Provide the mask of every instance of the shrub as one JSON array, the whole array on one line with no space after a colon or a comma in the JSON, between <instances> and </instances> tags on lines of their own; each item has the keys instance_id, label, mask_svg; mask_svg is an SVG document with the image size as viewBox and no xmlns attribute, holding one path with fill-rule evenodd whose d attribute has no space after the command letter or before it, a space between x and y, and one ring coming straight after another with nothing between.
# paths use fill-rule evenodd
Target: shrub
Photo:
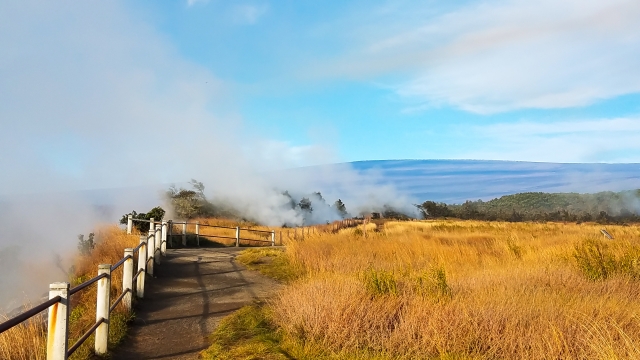
<instances>
[{"instance_id":1,"label":"shrub","mask_svg":"<svg viewBox=\"0 0 640 360\"><path fill-rule=\"evenodd\" d=\"M419 294L423 296L430 296L438 298L447 297L451 297L451 289L448 284L445 269L441 266L436 266L423 273L415 279L415 283L414 290Z\"/></svg>"},{"instance_id":2,"label":"shrub","mask_svg":"<svg viewBox=\"0 0 640 360\"><path fill-rule=\"evenodd\" d=\"M377 270L373 268L369 268L362 273L362 280L368 292L374 296L389 295L397 295L398 291L397 283L394 275L391 271Z\"/></svg>"},{"instance_id":3,"label":"shrub","mask_svg":"<svg viewBox=\"0 0 640 360\"><path fill-rule=\"evenodd\" d=\"M132 215L134 227L141 233L145 233L149 228L149 224L145 222L137 221L135 220L149 220L152 218L156 221L162 221L163 218L166 212L165 210L158 206L159 207L155 207L146 213L137 213L135 210L130 213L123 215L120 221L120 224L127 224L129 215Z\"/></svg>"},{"instance_id":4,"label":"shrub","mask_svg":"<svg viewBox=\"0 0 640 360\"><path fill-rule=\"evenodd\" d=\"M621 274L636 279L640 278L640 248L627 243L621 243L615 244L615 249L610 245L601 240L593 239L587 239L575 246L574 258L578 267L585 277L591 280L601 280L606 279L615 274Z\"/></svg>"}]
</instances>

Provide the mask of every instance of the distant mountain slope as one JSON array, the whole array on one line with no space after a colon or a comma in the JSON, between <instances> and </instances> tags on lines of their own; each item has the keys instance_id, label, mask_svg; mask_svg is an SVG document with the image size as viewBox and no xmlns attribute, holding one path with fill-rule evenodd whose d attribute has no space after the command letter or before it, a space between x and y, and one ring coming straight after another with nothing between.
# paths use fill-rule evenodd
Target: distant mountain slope
<instances>
[{"instance_id":1,"label":"distant mountain slope","mask_svg":"<svg viewBox=\"0 0 640 360\"><path fill-rule=\"evenodd\" d=\"M479 204L478 208L484 211L515 211L525 213L548 213L558 211L568 211L574 213L578 213L585 212L594 215L604 211L612 215L617 215L622 212L627 211L637 213L640 209L640 190L630 190L632 191L610 192L600 192L592 194L562 193L520 193L512 195L508 195Z\"/></svg>"},{"instance_id":2,"label":"distant mountain slope","mask_svg":"<svg viewBox=\"0 0 640 360\"><path fill-rule=\"evenodd\" d=\"M505 195L526 192L562 193L566 192L593 193L603 191L620 191L640 188L640 164L572 164L474 160L382 160L380 161L360 161L349 163L353 168L361 172L373 171L379 175L378 182L394 184L398 189L419 201L430 200L451 203L460 203L466 200L488 200Z\"/></svg>"}]
</instances>

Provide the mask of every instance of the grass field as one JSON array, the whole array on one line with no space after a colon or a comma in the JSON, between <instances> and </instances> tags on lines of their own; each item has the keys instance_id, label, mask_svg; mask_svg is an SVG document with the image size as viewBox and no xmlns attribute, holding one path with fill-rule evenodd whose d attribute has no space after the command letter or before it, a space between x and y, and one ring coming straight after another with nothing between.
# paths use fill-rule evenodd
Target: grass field
<instances>
[{"instance_id":1,"label":"grass field","mask_svg":"<svg viewBox=\"0 0 640 360\"><path fill-rule=\"evenodd\" d=\"M349 229L307 237L304 241L291 241L280 255L284 260L264 262L264 266L288 264L288 272L297 274L267 306L252 308L229 318L226 328L214 335L214 345L232 355L211 358L251 358L252 349L263 354L256 358L426 359L640 359L640 229L636 226L606 226L615 240L605 240L600 233L601 226L593 224L529 223L511 223L464 221L425 221L421 222L387 222L382 230L368 229L366 239L361 229ZM256 324L246 319L260 319L258 328L240 330L243 323Z\"/></svg>"}]
</instances>

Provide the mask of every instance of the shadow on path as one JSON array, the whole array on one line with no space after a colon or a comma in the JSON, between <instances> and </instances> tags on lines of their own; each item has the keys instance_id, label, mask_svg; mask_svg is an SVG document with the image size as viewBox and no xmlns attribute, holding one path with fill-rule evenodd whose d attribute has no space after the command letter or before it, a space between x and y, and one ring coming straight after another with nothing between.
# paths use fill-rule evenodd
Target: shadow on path
<instances>
[{"instance_id":1,"label":"shadow on path","mask_svg":"<svg viewBox=\"0 0 640 360\"><path fill-rule=\"evenodd\" d=\"M201 248L169 250L161 265L156 266L156 278L147 280L146 297L138 302L135 309L136 319L132 325L128 338L113 354L113 359L137 360L148 359L196 359L199 352L209 346L208 337L223 317L256 300L265 298L278 286L274 281L245 268L234 261L236 255L243 248Z\"/></svg>"}]
</instances>

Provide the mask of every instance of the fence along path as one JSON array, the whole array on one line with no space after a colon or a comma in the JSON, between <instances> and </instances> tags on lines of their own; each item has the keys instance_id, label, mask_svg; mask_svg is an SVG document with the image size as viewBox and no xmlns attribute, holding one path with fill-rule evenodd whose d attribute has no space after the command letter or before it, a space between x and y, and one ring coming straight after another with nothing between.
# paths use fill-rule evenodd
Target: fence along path
<instances>
[{"instance_id":1,"label":"fence along path","mask_svg":"<svg viewBox=\"0 0 640 360\"><path fill-rule=\"evenodd\" d=\"M175 224L183 224L182 243L186 247L186 233L187 221L180 222L162 221L159 225L153 219L147 220L134 219L135 221L148 222L150 227L147 235L141 235L139 246L124 250L124 256L115 264L101 264L98 268L98 275L72 288L69 282L57 282L49 285L49 300L42 303L0 324L0 334L48 309L46 356L47 360L66 360L95 332L94 351L96 355L105 355L108 351L109 318L112 311L121 303L130 312L133 297L144 298L145 286L145 278L154 276L154 267L161 264L161 258L166 255L168 238L171 243L175 235L171 233ZM69 320L71 296L95 284L97 288L96 309L96 321L75 344L69 345ZM236 247L243 240L263 242L275 246L275 231L244 229L236 228ZM111 273L121 266L123 267L122 285L120 295L114 300L110 299ZM264 240L249 238L244 239L240 237L241 231L246 233L256 232L270 234L270 240ZM132 234L134 220L129 216L127 226L127 233ZM200 224L195 223L198 246L200 236L209 236L198 234ZM134 261L137 257L137 272L134 273Z\"/></svg>"}]
</instances>

